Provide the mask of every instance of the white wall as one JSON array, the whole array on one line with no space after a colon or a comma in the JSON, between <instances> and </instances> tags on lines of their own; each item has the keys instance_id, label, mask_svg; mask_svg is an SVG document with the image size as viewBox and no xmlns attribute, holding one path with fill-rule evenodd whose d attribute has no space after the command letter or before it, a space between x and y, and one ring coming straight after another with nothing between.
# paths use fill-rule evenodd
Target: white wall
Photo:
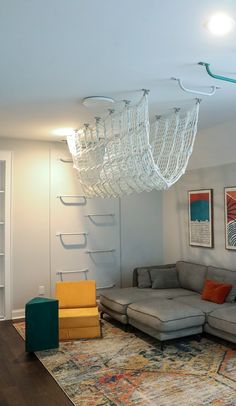
<instances>
[{"instance_id":1,"label":"white wall","mask_svg":"<svg viewBox=\"0 0 236 406\"><path fill-rule=\"evenodd\" d=\"M49 143L37 142L31 142L8 140L0 139L0 150L6 150L13 151L12 182L12 230L11 234L12 256L12 271L13 289L12 296L13 300L12 309L22 309L26 301L33 296L37 295L39 285L44 285L46 290L46 296L50 293L50 259L49 252L50 250L49 241Z\"/></svg>"},{"instance_id":2,"label":"white wall","mask_svg":"<svg viewBox=\"0 0 236 406\"><path fill-rule=\"evenodd\" d=\"M158 264L184 259L224 266L234 269L235 253L224 249L223 198L223 187L236 184L235 177L236 164L227 164L235 159L235 121L215 128L199 132L190 162L190 168L202 166L210 168L193 170L186 173L174 187L164 193L155 191L148 193L136 194L106 203L100 199L92 199L86 206L63 207L55 195L81 193L75 174L71 166L64 166L59 163L58 159L61 152L68 156L66 146L60 143L0 139L0 150L13 151L13 187L12 240L13 310L22 309L26 301L38 294L38 286L45 285L45 295L49 295L53 290L57 269L67 269L89 267L100 284L114 282L118 285L121 279L122 286L130 286L132 279L132 271L135 266ZM215 248L211 250L188 246L187 189L214 188ZM88 227L91 239L87 248L115 247L116 251L113 257L88 258L83 251L63 250L54 233L65 230L72 231L76 228ZM115 212L114 228L108 226L103 230L85 221L84 214L88 211L105 210ZM230 142L225 142L225 133ZM222 161L228 165L219 166Z\"/></svg>"},{"instance_id":3,"label":"white wall","mask_svg":"<svg viewBox=\"0 0 236 406\"><path fill-rule=\"evenodd\" d=\"M232 163L215 167L198 169L190 171L183 176L179 182L168 191L163 193L164 243L164 250L165 262L174 262L181 259L218 266L223 266L232 269L236 269L236 251L225 250L224 217L224 187L229 186L236 186L236 163ZM214 249L189 246L188 233L188 207L187 190L205 189L213 188L214 240Z\"/></svg>"},{"instance_id":4,"label":"white wall","mask_svg":"<svg viewBox=\"0 0 236 406\"><path fill-rule=\"evenodd\" d=\"M69 157L67 147L61 143L56 143L16 140L0 139L0 150L13 151L12 196L12 258L13 300L12 307L14 316L21 316L26 302L33 297L38 295L39 286L45 286L45 296L53 294L55 282L58 278L55 273L61 269L65 270L89 268L91 277L95 278L100 287L114 282L118 287L121 281L124 287L131 284L133 268L140 265L163 263L162 246L162 198L159 192L144 193L119 199L88 199L86 204L64 205L56 196L60 194L82 194L79 183L71 164L62 164L59 160L60 156ZM58 232L85 231L89 233L86 243L81 245L81 241L69 240L69 247L64 248L56 234ZM115 213L115 217L104 219L97 224L85 217L89 212ZM87 249L104 249L115 248L114 253L90 256L85 253ZM122 269L122 282L120 271Z\"/></svg>"}]
</instances>

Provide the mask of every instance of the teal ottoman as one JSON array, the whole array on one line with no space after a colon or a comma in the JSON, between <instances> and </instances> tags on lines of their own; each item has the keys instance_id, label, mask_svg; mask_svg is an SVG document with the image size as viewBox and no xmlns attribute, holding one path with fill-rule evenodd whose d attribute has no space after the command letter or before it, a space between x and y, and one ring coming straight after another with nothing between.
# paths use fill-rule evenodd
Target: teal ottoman
<instances>
[{"instance_id":1,"label":"teal ottoman","mask_svg":"<svg viewBox=\"0 0 236 406\"><path fill-rule=\"evenodd\" d=\"M28 352L32 352L49 349L57 348L59 345L58 322L58 300L41 297L36 297L31 300L26 304L25 309L26 336L25 341L25 350Z\"/></svg>"}]
</instances>

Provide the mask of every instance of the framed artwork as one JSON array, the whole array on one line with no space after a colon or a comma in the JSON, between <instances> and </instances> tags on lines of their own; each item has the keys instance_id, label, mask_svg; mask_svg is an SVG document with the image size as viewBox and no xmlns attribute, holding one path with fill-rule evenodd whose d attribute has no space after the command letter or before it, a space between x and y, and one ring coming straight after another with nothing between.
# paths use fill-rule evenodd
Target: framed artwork
<instances>
[{"instance_id":1,"label":"framed artwork","mask_svg":"<svg viewBox=\"0 0 236 406\"><path fill-rule=\"evenodd\" d=\"M227 187L224 189L225 211L225 243L226 249L235 250L236 250L236 187Z\"/></svg>"},{"instance_id":2,"label":"framed artwork","mask_svg":"<svg viewBox=\"0 0 236 406\"><path fill-rule=\"evenodd\" d=\"M189 222L189 244L192 246L196 246L209 248L213 248L213 189L205 189L203 190L198 190L188 191L188 200Z\"/></svg>"}]
</instances>

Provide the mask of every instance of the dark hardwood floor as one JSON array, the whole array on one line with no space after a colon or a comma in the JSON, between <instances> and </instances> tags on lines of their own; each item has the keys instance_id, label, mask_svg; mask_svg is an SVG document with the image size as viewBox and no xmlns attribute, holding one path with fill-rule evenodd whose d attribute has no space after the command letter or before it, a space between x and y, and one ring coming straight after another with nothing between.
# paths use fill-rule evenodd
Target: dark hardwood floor
<instances>
[{"instance_id":1,"label":"dark hardwood floor","mask_svg":"<svg viewBox=\"0 0 236 406\"><path fill-rule=\"evenodd\" d=\"M2 321L0 324L0 406L69 406L73 405L51 376L43 366L34 354L29 354L25 353L24 342L13 326L11 321Z\"/></svg>"}]
</instances>

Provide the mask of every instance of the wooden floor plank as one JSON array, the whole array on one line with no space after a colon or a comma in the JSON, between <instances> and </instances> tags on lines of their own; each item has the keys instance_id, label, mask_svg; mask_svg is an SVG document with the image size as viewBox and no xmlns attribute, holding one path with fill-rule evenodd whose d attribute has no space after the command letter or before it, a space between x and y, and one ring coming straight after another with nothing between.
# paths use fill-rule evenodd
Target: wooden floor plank
<instances>
[{"instance_id":1,"label":"wooden floor plank","mask_svg":"<svg viewBox=\"0 0 236 406\"><path fill-rule=\"evenodd\" d=\"M24 341L19 335L13 326L11 321L2 321L0 324L0 406L71 406L72 404L59 386L37 358L34 354L29 354L25 353Z\"/></svg>"}]
</instances>

